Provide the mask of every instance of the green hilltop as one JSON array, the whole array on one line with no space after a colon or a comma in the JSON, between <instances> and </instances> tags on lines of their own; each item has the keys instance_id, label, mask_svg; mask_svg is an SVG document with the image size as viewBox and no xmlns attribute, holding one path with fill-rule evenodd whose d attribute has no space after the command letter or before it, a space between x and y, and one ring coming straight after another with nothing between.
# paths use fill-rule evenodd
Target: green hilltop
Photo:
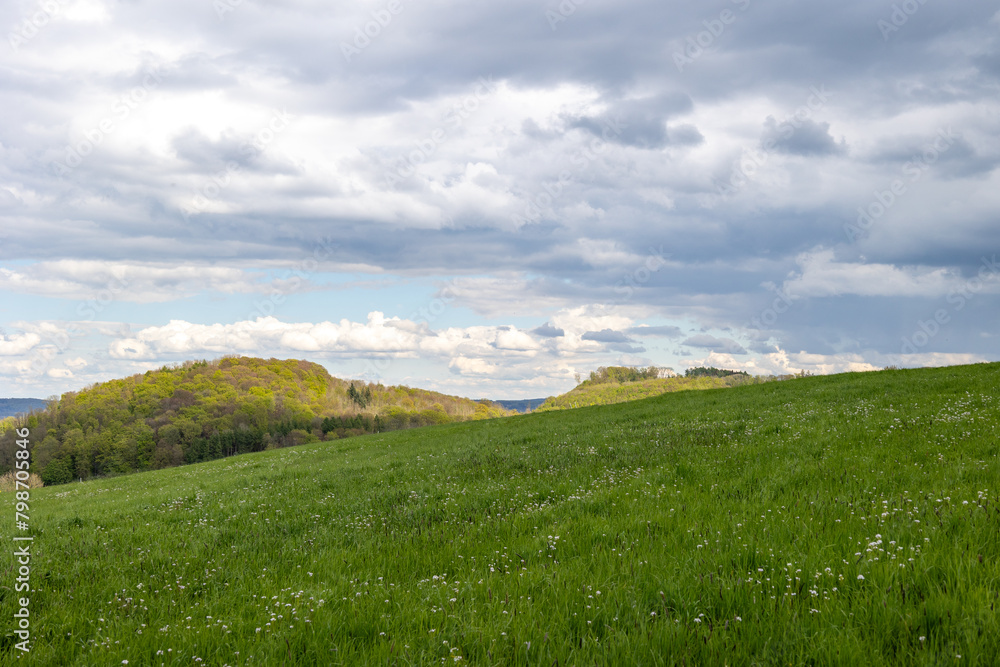
<instances>
[{"instance_id":1,"label":"green hilltop","mask_svg":"<svg viewBox=\"0 0 1000 667\"><path fill-rule=\"evenodd\" d=\"M70 392L27 419L37 443L33 453L33 468L48 485L103 475L120 474L210 460L236 454L378 432L513 414L488 402L465 399L419 389L334 379L321 365L305 361L230 357L212 361L190 362L94 385L78 392ZM11 468L16 445L14 433L9 429L0 436L0 464ZM8 429L16 422L4 422Z\"/></svg>"},{"instance_id":2,"label":"green hilltop","mask_svg":"<svg viewBox=\"0 0 1000 667\"><path fill-rule=\"evenodd\" d=\"M615 367L601 367L573 389L565 394L549 398L535 411L545 411L613 404L653 397L666 393L679 391L712 389L762 383L787 377L752 377L743 372L701 367L687 370L684 377L674 376L671 370L652 366L645 368L619 366Z\"/></svg>"},{"instance_id":3,"label":"green hilltop","mask_svg":"<svg viewBox=\"0 0 1000 667\"><path fill-rule=\"evenodd\" d=\"M995 664L1000 651L1000 508L997 504L1000 363L960 367L844 374L715 390L675 392L621 404L445 425L308 444L174 468L30 491L32 646L26 665L418 665L892 665ZM322 374L305 364L298 369L314 383L295 401L324 401ZM13 618L19 597L0 587L0 617ZM0 664L15 664L14 634L0 636ZM194 382L200 373L174 370Z\"/></svg>"}]
</instances>

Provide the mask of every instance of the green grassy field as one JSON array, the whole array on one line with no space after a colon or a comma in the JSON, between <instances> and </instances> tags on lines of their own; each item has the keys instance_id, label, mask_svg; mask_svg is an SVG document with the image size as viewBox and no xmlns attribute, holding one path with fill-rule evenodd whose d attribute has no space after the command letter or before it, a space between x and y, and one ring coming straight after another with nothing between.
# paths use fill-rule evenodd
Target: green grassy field
<instances>
[{"instance_id":1,"label":"green grassy field","mask_svg":"<svg viewBox=\"0 0 1000 667\"><path fill-rule=\"evenodd\" d=\"M1000 507L997 503L1000 364L817 377L727 389L679 392L631 403L428 428L275 450L191 466L31 491L33 650L19 660L9 634L0 648L0 664L45 665L505 665L832 664L847 665L996 664L1000 649ZM14 614L13 559L7 556L0 595L4 628ZM13 532L13 499L6 493L5 534Z\"/></svg>"}]
</instances>

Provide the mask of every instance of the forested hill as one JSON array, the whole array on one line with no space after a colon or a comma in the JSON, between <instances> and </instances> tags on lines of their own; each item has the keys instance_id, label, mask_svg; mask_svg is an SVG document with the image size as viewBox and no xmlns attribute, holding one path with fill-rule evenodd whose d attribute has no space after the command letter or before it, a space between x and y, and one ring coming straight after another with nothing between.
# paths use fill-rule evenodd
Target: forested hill
<instances>
[{"instance_id":1,"label":"forested hill","mask_svg":"<svg viewBox=\"0 0 1000 667\"><path fill-rule=\"evenodd\" d=\"M367 433L513 414L495 405L423 390L344 381L331 376L322 366L306 361L229 357L211 362L198 361L97 384L81 391L65 393L59 401L27 418L33 444L32 467L48 485L98 475L125 473L203 461L241 453ZM15 446L13 430L0 434L0 465L12 468Z\"/></svg>"}]
</instances>

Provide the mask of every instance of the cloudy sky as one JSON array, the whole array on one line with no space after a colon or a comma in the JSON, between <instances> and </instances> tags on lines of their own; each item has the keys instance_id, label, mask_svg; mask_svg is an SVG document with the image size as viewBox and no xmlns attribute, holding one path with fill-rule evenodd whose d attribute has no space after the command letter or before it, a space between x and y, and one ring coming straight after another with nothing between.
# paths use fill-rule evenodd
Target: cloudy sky
<instances>
[{"instance_id":1,"label":"cloudy sky","mask_svg":"<svg viewBox=\"0 0 1000 667\"><path fill-rule=\"evenodd\" d=\"M607 364L712 365L759 373L834 372L897 366L935 366L1000 359L1000 3L989 1L593 0L352 0L11 0L0 7L0 249L0 395L44 397L178 361L236 354L314 359L338 376L409 384L472 397L523 398L562 393L574 384L573 376Z\"/></svg>"}]
</instances>

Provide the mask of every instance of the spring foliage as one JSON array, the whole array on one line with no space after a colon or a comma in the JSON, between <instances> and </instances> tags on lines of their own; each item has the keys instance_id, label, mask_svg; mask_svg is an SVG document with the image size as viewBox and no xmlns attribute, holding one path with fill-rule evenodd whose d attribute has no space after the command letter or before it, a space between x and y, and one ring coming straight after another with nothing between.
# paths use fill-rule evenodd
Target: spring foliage
<instances>
[{"instance_id":1,"label":"spring foliage","mask_svg":"<svg viewBox=\"0 0 1000 667\"><path fill-rule=\"evenodd\" d=\"M210 460L236 454L411 427L501 416L509 413L493 405L422 390L345 381L332 377L322 366L307 361L228 357L211 362L198 361L97 384L78 392L65 393L58 402L21 420L32 430L32 470L38 472L46 484L59 484L82 478L126 473ZM13 430L0 434L0 464L11 467L16 446Z\"/></svg>"}]
</instances>

